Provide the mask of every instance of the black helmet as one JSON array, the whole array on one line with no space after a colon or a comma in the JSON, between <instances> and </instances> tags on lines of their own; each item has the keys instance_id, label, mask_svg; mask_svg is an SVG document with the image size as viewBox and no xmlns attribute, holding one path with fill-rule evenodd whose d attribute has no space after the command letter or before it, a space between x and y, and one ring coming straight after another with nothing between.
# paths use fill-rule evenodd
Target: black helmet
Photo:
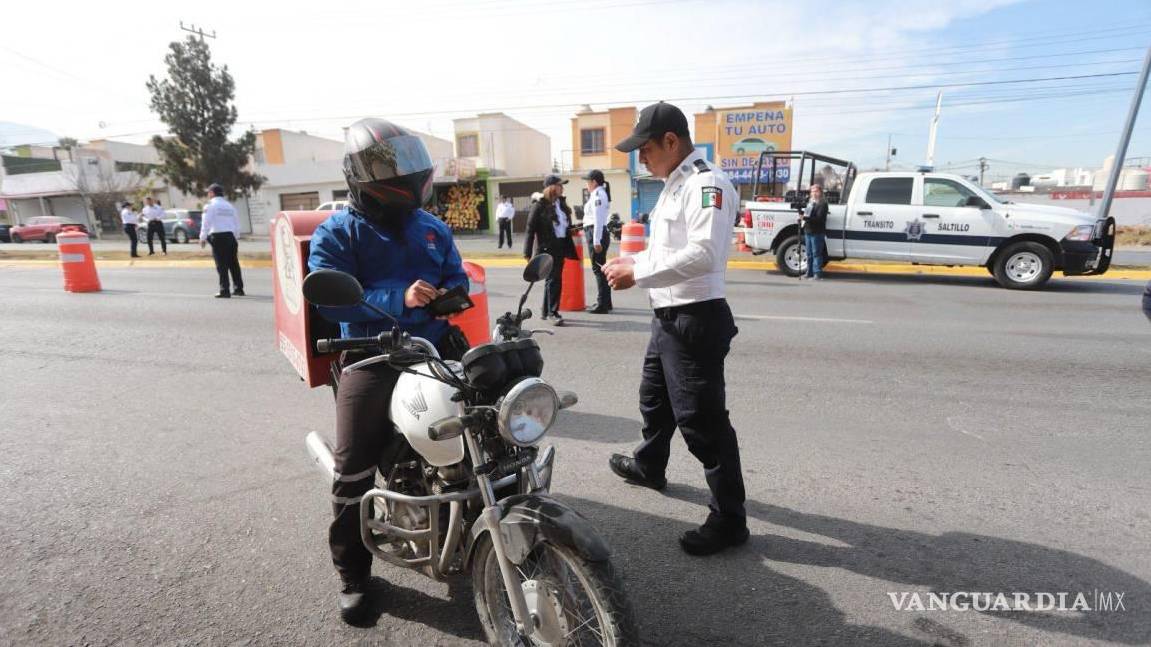
<instances>
[{"instance_id":1,"label":"black helmet","mask_svg":"<svg viewBox=\"0 0 1151 647\"><path fill-rule=\"evenodd\" d=\"M422 141L406 129L381 119L367 118L356 122L347 129L345 140L344 172L349 189L350 202L356 210L370 217L393 221L428 203L432 192L433 166L429 155Z\"/></svg>"}]
</instances>

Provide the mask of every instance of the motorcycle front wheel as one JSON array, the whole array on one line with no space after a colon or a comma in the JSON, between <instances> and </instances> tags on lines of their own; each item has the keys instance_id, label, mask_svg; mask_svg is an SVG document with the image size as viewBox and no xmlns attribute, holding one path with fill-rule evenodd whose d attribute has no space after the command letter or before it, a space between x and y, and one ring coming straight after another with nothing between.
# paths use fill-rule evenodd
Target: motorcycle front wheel
<instances>
[{"instance_id":1,"label":"motorcycle front wheel","mask_svg":"<svg viewBox=\"0 0 1151 647\"><path fill-rule=\"evenodd\" d=\"M524 647L592 646L625 647L639 644L631 608L621 583L610 562L590 562L568 548L541 541L517 568L529 609L535 618L536 630L531 637L524 637L518 632L492 543L486 536L477 548L472 573L476 608L489 643L493 645Z\"/></svg>"}]
</instances>

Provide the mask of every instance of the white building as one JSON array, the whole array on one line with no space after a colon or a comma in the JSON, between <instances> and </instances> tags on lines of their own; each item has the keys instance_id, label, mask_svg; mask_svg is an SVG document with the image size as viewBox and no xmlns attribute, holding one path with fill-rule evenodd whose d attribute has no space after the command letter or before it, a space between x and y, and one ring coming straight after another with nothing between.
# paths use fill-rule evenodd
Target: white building
<instances>
[{"instance_id":1,"label":"white building","mask_svg":"<svg viewBox=\"0 0 1151 647\"><path fill-rule=\"evenodd\" d=\"M518 177L543 175L551 171L553 164L550 137L502 113L486 113L474 117L454 119L456 154L463 162L473 164L481 172L486 171L488 175Z\"/></svg>"}]
</instances>

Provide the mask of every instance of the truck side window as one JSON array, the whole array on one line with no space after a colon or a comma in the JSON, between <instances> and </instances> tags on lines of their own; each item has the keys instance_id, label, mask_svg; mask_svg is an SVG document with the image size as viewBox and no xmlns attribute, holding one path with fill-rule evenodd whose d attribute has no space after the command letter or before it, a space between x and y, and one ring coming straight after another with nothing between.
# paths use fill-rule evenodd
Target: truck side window
<instances>
[{"instance_id":1,"label":"truck side window","mask_svg":"<svg viewBox=\"0 0 1151 647\"><path fill-rule=\"evenodd\" d=\"M966 205L968 198L976 194L960 184L953 181L937 178L926 178L924 188L924 205L940 207L962 207Z\"/></svg>"},{"instance_id":2,"label":"truck side window","mask_svg":"<svg viewBox=\"0 0 1151 647\"><path fill-rule=\"evenodd\" d=\"M868 188L865 201L868 204L881 204L910 205L911 201L914 182L914 178L876 178L872 180Z\"/></svg>"}]
</instances>

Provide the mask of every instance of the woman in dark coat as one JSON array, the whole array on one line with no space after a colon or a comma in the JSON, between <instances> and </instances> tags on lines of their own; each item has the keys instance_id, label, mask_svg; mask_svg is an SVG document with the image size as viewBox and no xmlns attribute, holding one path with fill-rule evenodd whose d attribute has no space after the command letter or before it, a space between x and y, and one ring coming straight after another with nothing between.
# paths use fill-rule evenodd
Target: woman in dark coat
<instances>
[{"instance_id":1,"label":"woman in dark coat","mask_svg":"<svg viewBox=\"0 0 1151 647\"><path fill-rule=\"evenodd\" d=\"M543 321L554 316L554 325L563 326L563 320L559 312L564 262L565 258L577 258L571 237L572 221L572 212L563 197L563 185L568 182L555 175L548 175L544 181L543 196L533 205L527 221L524 257L530 260L538 237L538 252L550 254L554 260L552 270L545 282L542 315Z\"/></svg>"}]
</instances>

